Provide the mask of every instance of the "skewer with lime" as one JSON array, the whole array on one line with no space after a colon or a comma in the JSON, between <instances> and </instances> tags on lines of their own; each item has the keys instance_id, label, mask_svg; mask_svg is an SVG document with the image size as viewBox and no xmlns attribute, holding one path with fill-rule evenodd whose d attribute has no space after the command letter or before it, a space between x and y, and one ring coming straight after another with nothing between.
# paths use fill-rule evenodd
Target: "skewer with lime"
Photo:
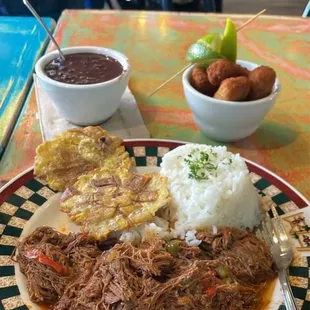
<instances>
[{"instance_id":1,"label":"skewer with lime","mask_svg":"<svg viewBox=\"0 0 310 310\"><path fill-rule=\"evenodd\" d=\"M188 50L186 57L187 61L193 64L196 64L200 66L207 66L216 60L220 58L225 58L235 63L237 56L237 30L235 25L229 17L226 21L226 25L225 30L223 35L218 33L212 33L205 36L197 40L197 42L191 45Z\"/></svg>"}]
</instances>

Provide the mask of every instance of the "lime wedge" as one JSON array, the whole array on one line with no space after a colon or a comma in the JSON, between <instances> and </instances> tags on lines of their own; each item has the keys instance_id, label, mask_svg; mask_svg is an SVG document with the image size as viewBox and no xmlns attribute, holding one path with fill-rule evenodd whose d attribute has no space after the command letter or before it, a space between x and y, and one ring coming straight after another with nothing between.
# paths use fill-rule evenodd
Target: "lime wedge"
<instances>
[{"instance_id":1,"label":"lime wedge","mask_svg":"<svg viewBox=\"0 0 310 310\"><path fill-rule=\"evenodd\" d=\"M218 52L220 52L222 41L223 36L221 34L217 33L212 33L203 37L198 40L197 39L197 43L206 43L210 45L212 49Z\"/></svg>"},{"instance_id":2,"label":"lime wedge","mask_svg":"<svg viewBox=\"0 0 310 310\"><path fill-rule=\"evenodd\" d=\"M217 59L222 58L221 54L216 51L212 49L210 45L206 43L193 43L189 48L186 56L186 60L191 63L194 63L202 65L208 65L215 61Z\"/></svg>"},{"instance_id":3,"label":"lime wedge","mask_svg":"<svg viewBox=\"0 0 310 310\"><path fill-rule=\"evenodd\" d=\"M226 25L221 45L220 52L224 57L233 62L236 62L237 54L237 32L236 27L232 20L228 18L226 21Z\"/></svg>"}]
</instances>

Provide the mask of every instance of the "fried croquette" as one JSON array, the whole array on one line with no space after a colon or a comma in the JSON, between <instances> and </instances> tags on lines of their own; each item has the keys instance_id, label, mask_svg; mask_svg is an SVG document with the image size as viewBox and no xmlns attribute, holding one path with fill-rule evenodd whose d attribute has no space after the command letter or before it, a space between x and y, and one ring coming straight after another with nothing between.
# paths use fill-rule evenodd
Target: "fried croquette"
<instances>
[{"instance_id":1,"label":"fried croquette","mask_svg":"<svg viewBox=\"0 0 310 310\"><path fill-rule=\"evenodd\" d=\"M209 96L213 96L217 89L218 88L214 86L209 82L208 77L206 70L206 68L202 67L194 67L191 73L191 85L198 91L204 94Z\"/></svg>"},{"instance_id":2,"label":"fried croquette","mask_svg":"<svg viewBox=\"0 0 310 310\"><path fill-rule=\"evenodd\" d=\"M245 68L238 64L235 64L236 68L237 72L238 70L238 75L235 76L247 76L249 75L251 71L246 68Z\"/></svg>"},{"instance_id":3,"label":"fried croquette","mask_svg":"<svg viewBox=\"0 0 310 310\"><path fill-rule=\"evenodd\" d=\"M203 67L194 67L191 74L191 85L201 93L218 99L230 101L256 100L268 96L271 92L276 79L276 73L272 68L265 66L259 67L252 71L250 71L238 64L233 63L226 59L219 59L214 62L206 69Z\"/></svg>"},{"instance_id":4,"label":"fried croquette","mask_svg":"<svg viewBox=\"0 0 310 310\"><path fill-rule=\"evenodd\" d=\"M251 71L248 76L250 83L250 92L248 98L248 100L255 100L263 98L269 95L272 91L272 89L276 79L276 72L271 68L267 66L261 66Z\"/></svg>"},{"instance_id":5,"label":"fried croquette","mask_svg":"<svg viewBox=\"0 0 310 310\"><path fill-rule=\"evenodd\" d=\"M246 99L250 91L250 83L248 78L243 76L239 76L241 77L233 77L225 79L221 84L214 96L214 98L222 100L231 101L242 101Z\"/></svg>"},{"instance_id":6,"label":"fried croquette","mask_svg":"<svg viewBox=\"0 0 310 310\"><path fill-rule=\"evenodd\" d=\"M211 84L215 86L220 86L221 82L228 78L233 77L241 76L242 75L246 75L244 71L245 70L241 70L242 67L226 59L219 59L210 65L207 70L208 76L208 78Z\"/></svg>"}]
</instances>

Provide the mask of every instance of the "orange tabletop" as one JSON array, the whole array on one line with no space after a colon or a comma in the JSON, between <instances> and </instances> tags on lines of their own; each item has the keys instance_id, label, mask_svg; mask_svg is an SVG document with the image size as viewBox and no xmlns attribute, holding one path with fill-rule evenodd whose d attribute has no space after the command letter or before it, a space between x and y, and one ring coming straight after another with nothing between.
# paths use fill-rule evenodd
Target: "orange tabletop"
<instances>
[{"instance_id":1,"label":"orange tabletop","mask_svg":"<svg viewBox=\"0 0 310 310\"><path fill-rule=\"evenodd\" d=\"M118 11L65 11L58 23L55 37L62 47L81 45L94 45L114 48L126 54L132 63L133 71L129 85L136 99L145 122L153 138L174 139L218 145L218 143L209 139L198 130L184 96L180 76L150 99L145 96L176 72L186 65L185 56L188 46L199 37L209 32L222 32L225 24L226 15L203 14L188 14ZM282 177L308 198L310 198L310 58L310 24L308 19L273 16L262 16L238 33L239 50L237 58L261 64L267 64L275 69L282 85L282 91L276 103L255 134L240 142L227 144L231 151L238 152L243 156L260 164ZM0 182L3 184L28 167L32 165L36 147L41 141L39 124L36 118L36 102L33 90L29 96L0 164ZM250 16L231 16L238 26L246 21Z\"/></svg>"}]
</instances>

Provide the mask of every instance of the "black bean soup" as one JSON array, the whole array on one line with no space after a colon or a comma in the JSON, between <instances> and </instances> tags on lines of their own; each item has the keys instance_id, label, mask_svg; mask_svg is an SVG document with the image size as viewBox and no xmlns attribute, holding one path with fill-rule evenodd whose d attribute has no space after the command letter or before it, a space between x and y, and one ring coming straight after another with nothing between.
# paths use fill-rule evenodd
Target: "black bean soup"
<instances>
[{"instance_id":1,"label":"black bean soup","mask_svg":"<svg viewBox=\"0 0 310 310\"><path fill-rule=\"evenodd\" d=\"M61 82L69 84L78 84L80 85L100 83L111 80L121 75L123 71L122 65L115 59L109 56L103 54L87 53L77 53L73 54L65 55L65 59L63 62L59 56L45 66L44 70L47 76L52 79Z\"/></svg>"}]
</instances>

